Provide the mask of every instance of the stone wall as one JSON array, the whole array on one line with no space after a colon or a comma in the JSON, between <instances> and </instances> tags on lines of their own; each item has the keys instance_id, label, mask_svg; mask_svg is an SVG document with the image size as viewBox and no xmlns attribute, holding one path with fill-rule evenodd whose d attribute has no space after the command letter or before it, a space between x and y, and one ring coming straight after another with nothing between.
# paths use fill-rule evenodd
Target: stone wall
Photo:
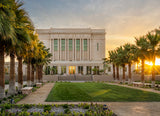
<instances>
[{"instance_id":1,"label":"stone wall","mask_svg":"<svg viewBox=\"0 0 160 116\"><path fill-rule=\"evenodd\" d=\"M112 76L104 75L93 75L93 81L113 81L113 80Z\"/></svg>"},{"instance_id":2,"label":"stone wall","mask_svg":"<svg viewBox=\"0 0 160 116\"><path fill-rule=\"evenodd\" d=\"M5 80L8 81L9 81L10 75L8 74L9 75L5 75ZM23 81L26 81L27 80L27 76L23 75ZM15 78L17 82L18 80L18 75L15 75Z\"/></svg>"},{"instance_id":3,"label":"stone wall","mask_svg":"<svg viewBox=\"0 0 160 116\"><path fill-rule=\"evenodd\" d=\"M141 81L141 75L139 74L132 74L132 80L135 81ZM144 81L151 81L152 80L152 76L150 75L145 75L144 79L146 80ZM155 80L156 80L160 81L160 75L156 75ZM128 75L126 75L126 82L128 79ZM122 75L120 75L120 80L122 80ZM109 76L113 78L112 75L109 75Z\"/></svg>"},{"instance_id":4,"label":"stone wall","mask_svg":"<svg viewBox=\"0 0 160 116\"><path fill-rule=\"evenodd\" d=\"M58 75L43 75L43 81L58 81Z\"/></svg>"}]
</instances>

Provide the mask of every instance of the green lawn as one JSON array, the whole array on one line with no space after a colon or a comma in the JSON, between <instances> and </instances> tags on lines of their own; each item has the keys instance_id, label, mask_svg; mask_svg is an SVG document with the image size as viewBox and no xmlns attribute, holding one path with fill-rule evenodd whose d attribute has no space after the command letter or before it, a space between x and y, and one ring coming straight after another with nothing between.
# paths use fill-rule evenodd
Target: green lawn
<instances>
[{"instance_id":1,"label":"green lawn","mask_svg":"<svg viewBox=\"0 0 160 116\"><path fill-rule=\"evenodd\" d=\"M117 86L115 85L111 85L103 83L96 83L92 82L84 83L77 83L61 82L57 82L53 88L52 89L46 100L46 101L50 102L57 101L95 101L99 102L106 101L160 101L160 94L138 90L124 87Z\"/></svg>"}]
</instances>

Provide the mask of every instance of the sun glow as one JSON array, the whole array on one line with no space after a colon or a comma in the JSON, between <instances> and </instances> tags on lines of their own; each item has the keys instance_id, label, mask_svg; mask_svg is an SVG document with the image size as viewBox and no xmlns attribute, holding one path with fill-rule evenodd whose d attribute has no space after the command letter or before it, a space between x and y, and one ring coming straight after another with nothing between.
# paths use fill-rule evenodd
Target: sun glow
<instances>
[{"instance_id":1,"label":"sun glow","mask_svg":"<svg viewBox=\"0 0 160 116\"><path fill-rule=\"evenodd\" d=\"M160 65L160 58L156 58L155 65ZM145 64L152 66L153 64L153 63L149 61L145 61Z\"/></svg>"}]
</instances>

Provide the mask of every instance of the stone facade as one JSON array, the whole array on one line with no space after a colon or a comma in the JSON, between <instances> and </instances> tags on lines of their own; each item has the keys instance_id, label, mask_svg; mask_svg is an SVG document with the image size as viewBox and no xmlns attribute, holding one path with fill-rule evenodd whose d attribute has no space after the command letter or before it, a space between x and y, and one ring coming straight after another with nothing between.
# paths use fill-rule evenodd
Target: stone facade
<instances>
[{"instance_id":1,"label":"stone facade","mask_svg":"<svg viewBox=\"0 0 160 116\"><path fill-rule=\"evenodd\" d=\"M40 41L42 41L47 48L50 48L50 53L52 53L52 61L49 66L53 69L52 73L57 74L65 74L67 75L72 74L91 74L95 73L91 70L94 68L99 69L97 70L103 69L103 60L101 59L105 58L105 31L104 29L100 29L80 28L53 28L49 29L37 29L36 31L38 34Z\"/></svg>"}]
</instances>

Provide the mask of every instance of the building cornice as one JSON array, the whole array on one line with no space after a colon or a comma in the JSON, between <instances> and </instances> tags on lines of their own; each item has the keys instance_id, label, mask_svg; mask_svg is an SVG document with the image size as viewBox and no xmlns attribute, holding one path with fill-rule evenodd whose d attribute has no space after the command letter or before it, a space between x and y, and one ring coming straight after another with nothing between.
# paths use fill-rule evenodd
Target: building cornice
<instances>
[{"instance_id":1,"label":"building cornice","mask_svg":"<svg viewBox=\"0 0 160 116\"><path fill-rule=\"evenodd\" d=\"M39 34L105 34L105 29L97 29L83 28L53 28L49 29L36 29L36 32Z\"/></svg>"}]
</instances>

